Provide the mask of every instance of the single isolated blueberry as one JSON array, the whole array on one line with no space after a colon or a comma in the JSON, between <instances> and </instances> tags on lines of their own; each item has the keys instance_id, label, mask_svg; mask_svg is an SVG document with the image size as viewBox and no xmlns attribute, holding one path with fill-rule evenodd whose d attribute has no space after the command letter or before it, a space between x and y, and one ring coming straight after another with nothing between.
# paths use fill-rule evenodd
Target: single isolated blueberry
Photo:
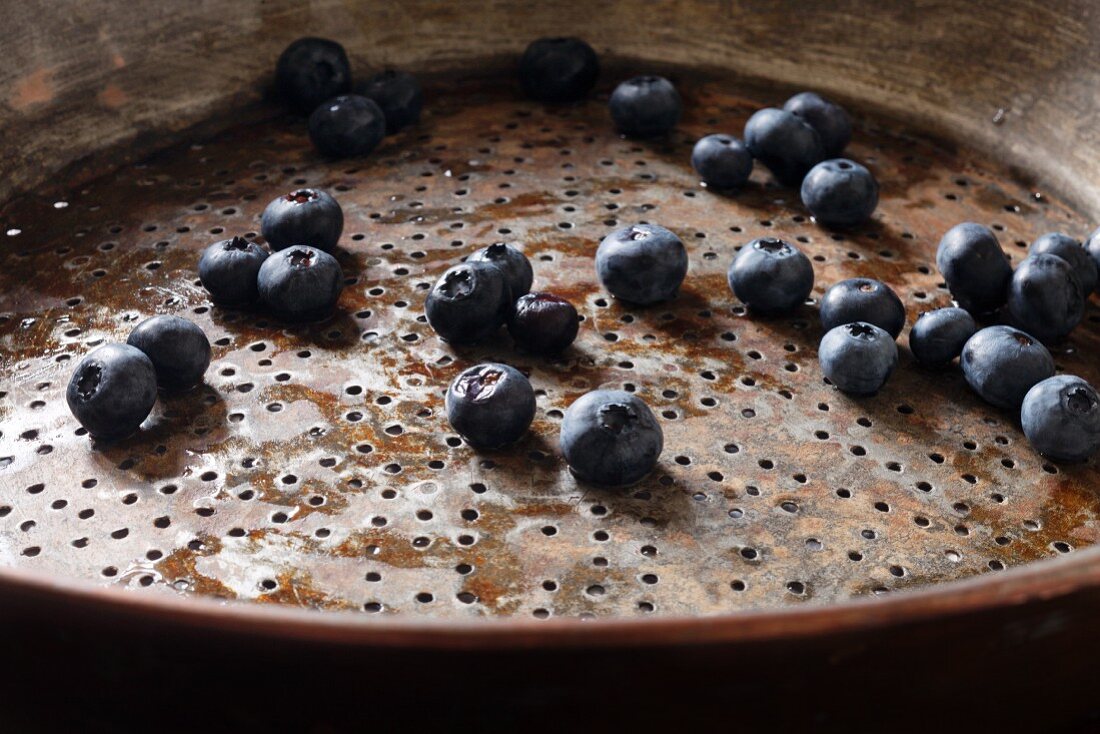
<instances>
[{"instance_id":1,"label":"single isolated blueberry","mask_svg":"<svg viewBox=\"0 0 1100 734\"><path fill-rule=\"evenodd\" d=\"M802 118L813 127L820 137L825 154L828 158L839 156L850 142L852 135L852 124L848 113L840 106L812 92L802 92L791 97L784 105L783 109Z\"/></svg>"},{"instance_id":2,"label":"single isolated blueberry","mask_svg":"<svg viewBox=\"0 0 1100 734\"><path fill-rule=\"evenodd\" d=\"M358 89L359 94L373 101L383 112L385 123L385 135L391 135L418 121L423 107L423 92L419 80L409 72L387 69L364 82Z\"/></svg>"},{"instance_id":3,"label":"single isolated blueberry","mask_svg":"<svg viewBox=\"0 0 1100 734\"><path fill-rule=\"evenodd\" d=\"M792 244L777 238L766 237L751 241L740 250L729 267L727 278L730 287L736 297L753 310L762 313L781 313L790 311L802 304L809 296L814 283L814 270L808 257Z\"/></svg>"},{"instance_id":4,"label":"single isolated blueberry","mask_svg":"<svg viewBox=\"0 0 1100 734\"><path fill-rule=\"evenodd\" d=\"M200 281L216 304L229 307L239 307L251 305L258 300L257 276L260 268L268 256L268 252L258 244L239 236L210 245L205 249L199 261L198 270Z\"/></svg>"},{"instance_id":5,"label":"single isolated blueberry","mask_svg":"<svg viewBox=\"0 0 1100 734\"><path fill-rule=\"evenodd\" d=\"M841 281L831 286L820 301L820 319L824 330L828 331L838 326L855 322L867 322L879 327L896 339L905 324L905 309L899 297L890 287L880 281L866 278L855 278Z\"/></svg>"},{"instance_id":6,"label":"single isolated blueberry","mask_svg":"<svg viewBox=\"0 0 1100 734\"><path fill-rule=\"evenodd\" d=\"M485 363L466 369L452 381L446 394L445 403L447 418L452 426L471 446L481 449L497 448L516 442L526 433L534 417L536 406L535 394L527 377L512 367L503 364Z\"/></svg>"},{"instance_id":7,"label":"single isolated blueberry","mask_svg":"<svg viewBox=\"0 0 1100 734\"><path fill-rule=\"evenodd\" d=\"M983 225L967 222L952 227L942 238L938 246L936 263L953 297L961 307L977 315L993 312L1005 304L1012 273L1012 267L992 231Z\"/></svg>"},{"instance_id":8,"label":"single isolated blueberry","mask_svg":"<svg viewBox=\"0 0 1100 734\"><path fill-rule=\"evenodd\" d=\"M694 146L691 158L692 166L706 185L716 189L732 189L743 185L750 177L753 167L753 157L742 141L732 136L721 134L711 134L700 139Z\"/></svg>"},{"instance_id":9,"label":"single isolated blueberry","mask_svg":"<svg viewBox=\"0 0 1100 734\"><path fill-rule=\"evenodd\" d=\"M548 292L536 292L526 294L517 299L507 322L508 331L518 346L529 352L540 354L556 354L567 348L575 339L579 330L578 312L568 300Z\"/></svg>"},{"instance_id":10,"label":"single isolated blueberry","mask_svg":"<svg viewBox=\"0 0 1100 734\"><path fill-rule=\"evenodd\" d=\"M339 43L326 39L306 37L292 42L281 54L276 65L275 81L277 89L293 108L303 114L308 114L324 101L348 91L351 85L351 69L345 50Z\"/></svg>"},{"instance_id":11,"label":"single isolated blueberry","mask_svg":"<svg viewBox=\"0 0 1100 734\"><path fill-rule=\"evenodd\" d=\"M1084 462L1100 447L1100 399L1093 387L1080 377L1069 375L1057 375L1037 383L1025 394L1021 410L1021 420L1023 431L1034 448L1045 457L1058 462Z\"/></svg>"},{"instance_id":12,"label":"single isolated blueberry","mask_svg":"<svg viewBox=\"0 0 1100 734\"><path fill-rule=\"evenodd\" d=\"M1083 318L1085 302L1082 286L1070 264L1059 256L1047 254L1028 255L1017 267L1009 284L1008 309L1013 321L1018 327L1048 344L1055 343L1068 335Z\"/></svg>"},{"instance_id":13,"label":"single isolated blueberry","mask_svg":"<svg viewBox=\"0 0 1100 734\"><path fill-rule=\"evenodd\" d=\"M648 138L666 134L676 126L682 114L682 102L678 92L669 80L656 76L640 76L620 83L612 93L609 103L610 114L618 130L629 137Z\"/></svg>"},{"instance_id":14,"label":"single isolated blueberry","mask_svg":"<svg viewBox=\"0 0 1100 734\"><path fill-rule=\"evenodd\" d=\"M384 137L386 129L386 118L381 108L372 100L360 95L349 94L335 97L317 106L309 118L309 136L314 146L324 155L335 158L341 158L365 155L374 150Z\"/></svg>"},{"instance_id":15,"label":"single isolated blueberry","mask_svg":"<svg viewBox=\"0 0 1100 734\"><path fill-rule=\"evenodd\" d=\"M317 189L303 188L278 197L270 202L264 210L261 221L261 231L272 250L280 250L296 245L305 245L330 253L336 246L343 229L344 219L342 209L335 199L325 192Z\"/></svg>"},{"instance_id":16,"label":"single isolated blueberry","mask_svg":"<svg viewBox=\"0 0 1100 734\"><path fill-rule=\"evenodd\" d=\"M475 343L495 333L503 324L512 307L513 301L505 276L499 267L486 262L465 262L450 268L437 280L428 295L425 304L425 313L429 324L444 341L457 344Z\"/></svg>"},{"instance_id":17,"label":"single isolated blueberry","mask_svg":"<svg viewBox=\"0 0 1100 734\"><path fill-rule=\"evenodd\" d=\"M142 321L131 332L126 343L140 350L153 362L158 385L165 390L174 391L187 390L201 383L211 360L211 348L207 337L200 327L187 319L169 315L157 315Z\"/></svg>"},{"instance_id":18,"label":"single isolated blueberry","mask_svg":"<svg viewBox=\"0 0 1100 734\"><path fill-rule=\"evenodd\" d=\"M978 330L965 344L960 359L960 366L969 385L980 397L997 407L1009 410L1018 410L1027 392L1037 383L1053 375L1056 369L1051 354L1039 340L1017 329L1002 324Z\"/></svg>"},{"instance_id":19,"label":"single isolated blueberry","mask_svg":"<svg viewBox=\"0 0 1100 734\"><path fill-rule=\"evenodd\" d=\"M519 62L519 79L524 92L528 97L550 103L568 102L583 99L594 87L599 74L599 62L597 54L589 44L579 38L567 37L540 38L529 44Z\"/></svg>"},{"instance_id":20,"label":"single isolated blueberry","mask_svg":"<svg viewBox=\"0 0 1100 734\"><path fill-rule=\"evenodd\" d=\"M818 355L823 374L835 386L843 392L855 395L873 395L879 391L893 372L898 362L898 351L894 338L886 331L871 323L857 322L836 326L825 334L819 346Z\"/></svg>"},{"instance_id":21,"label":"single isolated blueberry","mask_svg":"<svg viewBox=\"0 0 1100 734\"><path fill-rule=\"evenodd\" d=\"M1098 280L1098 266L1081 242L1063 233L1051 232L1042 235L1033 242L1029 249L1029 254L1048 254L1060 257L1067 261L1078 278L1083 288L1083 294L1086 298L1096 289Z\"/></svg>"},{"instance_id":22,"label":"single isolated blueberry","mask_svg":"<svg viewBox=\"0 0 1100 734\"><path fill-rule=\"evenodd\" d=\"M560 428L560 446L569 468L579 480L593 484L611 487L627 486L638 482L653 471L663 449L663 434L659 423L646 403L634 394L615 390L597 390L587 393L572 403L566 411Z\"/></svg>"},{"instance_id":23,"label":"single isolated blueberry","mask_svg":"<svg viewBox=\"0 0 1100 734\"><path fill-rule=\"evenodd\" d=\"M301 322L321 320L331 314L344 287L344 279L342 268L333 256L321 250L306 246L295 246L273 254L264 263L259 272L258 283L261 300L277 318L291 322Z\"/></svg>"},{"instance_id":24,"label":"single isolated blueberry","mask_svg":"<svg viewBox=\"0 0 1100 734\"><path fill-rule=\"evenodd\" d=\"M977 332L977 325L969 312L961 308L949 307L922 313L914 324L909 335L909 345L915 359L924 366L936 368L945 367L960 355L965 344Z\"/></svg>"},{"instance_id":25,"label":"single isolated blueberry","mask_svg":"<svg viewBox=\"0 0 1100 734\"><path fill-rule=\"evenodd\" d=\"M500 242L478 250L467 258L467 262L486 262L500 269L509 287L512 299L516 299L529 292L533 281L533 269L527 257L517 248L509 244Z\"/></svg>"},{"instance_id":26,"label":"single isolated blueberry","mask_svg":"<svg viewBox=\"0 0 1100 734\"><path fill-rule=\"evenodd\" d=\"M630 303L645 305L671 299L676 296L688 269L688 257L683 243L673 232L658 225L640 224L616 229L603 239L597 249L596 258L597 275L604 287L614 296Z\"/></svg>"},{"instance_id":27,"label":"single isolated blueberry","mask_svg":"<svg viewBox=\"0 0 1100 734\"><path fill-rule=\"evenodd\" d=\"M1097 268L1098 275L1100 275L1100 227L1091 233L1084 243L1085 250L1089 253ZM1098 277L1097 290L1100 290L1100 277Z\"/></svg>"},{"instance_id":28,"label":"single isolated blueberry","mask_svg":"<svg viewBox=\"0 0 1100 734\"><path fill-rule=\"evenodd\" d=\"M791 112L775 108L766 108L758 111L749 118L744 130L744 141L753 156L768 168L779 182L786 186L799 186L808 171L825 158L825 152L819 134L807 121Z\"/></svg>"},{"instance_id":29,"label":"single isolated blueberry","mask_svg":"<svg viewBox=\"0 0 1100 734\"><path fill-rule=\"evenodd\" d=\"M157 396L157 378L153 363L143 352L132 346L112 343L99 347L84 357L77 366L67 387L66 398L69 407L75 418L95 438L110 441L123 438L135 432L151 412Z\"/></svg>"},{"instance_id":30,"label":"single isolated blueberry","mask_svg":"<svg viewBox=\"0 0 1100 734\"><path fill-rule=\"evenodd\" d=\"M846 159L835 159L821 162L814 166L801 182L801 198L803 203L819 223L825 226L839 228L856 226L865 222L870 218L877 206L879 195L879 186L871 172L862 165Z\"/></svg>"}]
</instances>

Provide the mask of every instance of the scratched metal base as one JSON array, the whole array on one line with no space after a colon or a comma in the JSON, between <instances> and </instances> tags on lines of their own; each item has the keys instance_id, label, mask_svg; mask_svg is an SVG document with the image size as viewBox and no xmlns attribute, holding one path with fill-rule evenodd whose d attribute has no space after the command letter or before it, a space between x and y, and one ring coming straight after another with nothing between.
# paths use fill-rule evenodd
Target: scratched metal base
<instances>
[{"instance_id":1,"label":"scratched metal base","mask_svg":"<svg viewBox=\"0 0 1100 734\"><path fill-rule=\"evenodd\" d=\"M873 168L884 194L874 224L852 234L832 235L808 221L795 192L775 187L758 168L745 191L724 197L700 188L687 163L692 142L707 131L739 131L754 108L784 99L777 91L756 96L690 75L680 79L689 114L671 142L626 142L612 133L602 99L560 110L517 100L506 84L459 99L437 88L422 125L390 139L370 159L332 164L315 156L298 121L280 119L163 153L62 197L14 201L4 208L0 284L0 561L51 575L88 578L153 593L195 594L373 613L444 617L702 614L836 600L996 572L1096 542L1095 466L1056 469L1031 451L1012 416L995 411L968 392L958 371L927 373L903 349L900 368L880 396L853 400L824 385L815 355L821 332L813 304L782 320L746 315L724 283L736 247L763 234L798 240L815 261L815 300L831 282L856 275L882 278L900 293L910 317L950 301L934 268L934 248L943 230L964 219L991 224L1015 262L1034 235L1057 228L1082 235L1090 225L1050 196L1037 194L997 164L864 119L848 154ZM197 254L211 241L255 231L266 201L301 184L329 189L343 203L347 222L339 258L349 279L338 315L321 325L285 328L262 315L212 309L196 279ZM585 318L578 341L560 362L516 353L505 336L478 348L455 350L440 342L423 320L422 297L436 275L472 249L500 239L520 242L535 266L536 286L572 298ZM184 315L204 327L215 349L206 387L161 401L141 434L114 446L92 445L65 408L64 387L79 356L156 312ZM604 491L578 486L555 448L562 411L582 393L601 386L637 391L662 418L667 444L658 472L631 491ZM444 387L464 367L489 358L529 371L539 399L531 435L511 449L480 454L461 444L442 416ZM659 222L683 236L692 261L685 289L674 303L647 309L626 308L600 291L591 264L596 243L610 228L639 221ZM1096 381L1097 311L1090 305L1087 321L1056 356L1060 368Z\"/></svg>"}]
</instances>

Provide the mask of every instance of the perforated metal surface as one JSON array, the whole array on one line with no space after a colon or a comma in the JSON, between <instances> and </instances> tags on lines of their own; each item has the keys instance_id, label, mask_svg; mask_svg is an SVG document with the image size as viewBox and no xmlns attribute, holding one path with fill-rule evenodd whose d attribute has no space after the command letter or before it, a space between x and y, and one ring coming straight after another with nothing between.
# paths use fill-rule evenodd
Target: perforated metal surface
<instances>
[{"instance_id":1,"label":"perforated metal surface","mask_svg":"<svg viewBox=\"0 0 1100 734\"><path fill-rule=\"evenodd\" d=\"M883 186L876 223L853 234L831 235L807 220L795 192L774 187L759 167L746 190L728 198L701 189L687 164L691 144L702 133L739 130L754 108L784 99L778 92L749 101L721 83L682 76L688 115L671 142L635 143L613 135L602 99L560 110L516 100L507 85L465 83L477 93L447 97L455 83L437 85L423 124L391 139L368 160L331 164L312 153L301 123L283 118L159 155L55 200L24 199L4 207L0 285L0 421L0 561L41 572L176 593L399 614L564 616L702 613L835 600L979 574L1070 551L1096 541L1095 467L1057 469L1033 454L1012 418L970 395L957 371L925 373L902 348L901 368L878 397L852 400L824 384L815 359L821 332L813 304L782 320L748 316L725 287L725 272L737 246L765 233L798 241L815 261L817 298L833 281L859 275L882 278L900 293L910 318L950 301L934 268L934 247L945 228L965 219L991 224L1015 262L1034 235L1057 228L1082 235L1089 227L1067 208L1015 181L1003 167L864 120L848 155L869 165ZM266 201L301 184L328 188L343 204L347 222L339 258L349 279L338 315L323 324L286 329L261 315L212 309L196 279L197 254L211 241L256 230ZM560 362L517 354L505 335L479 348L454 350L437 339L422 318L423 294L439 272L475 248L499 239L520 242L534 264L536 286L570 297L584 316L579 340ZM114 446L93 446L68 413L62 393L76 360L95 345L124 337L138 320L154 313L182 314L204 327L215 349L206 387L161 401L141 434ZM662 418L666 448L658 472L633 490L612 492L577 486L556 451L558 422L572 399L601 385L637 391ZM452 435L441 410L444 388L461 368L489 358L529 371L539 399L530 437L508 450L477 454ZM613 226L656 221L681 234L692 262L684 291L674 303L649 309L628 309L601 292L591 266L595 245ZM1084 324L1055 355L1060 368L1095 381L1096 313L1091 304Z\"/></svg>"}]
</instances>

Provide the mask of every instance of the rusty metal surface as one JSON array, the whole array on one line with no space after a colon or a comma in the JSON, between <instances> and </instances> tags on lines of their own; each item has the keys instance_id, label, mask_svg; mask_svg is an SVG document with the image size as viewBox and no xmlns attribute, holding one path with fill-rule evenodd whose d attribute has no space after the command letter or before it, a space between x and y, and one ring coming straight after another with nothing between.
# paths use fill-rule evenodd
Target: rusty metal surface
<instances>
[{"instance_id":1,"label":"rusty metal surface","mask_svg":"<svg viewBox=\"0 0 1100 734\"><path fill-rule=\"evenodd\" d=\"M958 372L922 372L903 348L901 367L881 395L851 400L823 384L815 358L820 329L812 304L783 320L744 314L724 283L735 247L765 233L798 240L815 261L815 299L834 281L862 274L882 278L902 295L910 325L920 311L949 303L934 267L934 246L947 226L968 219L991 224L1015 262L1034 235L1055 228L1083 234L1089 225L1065 206L1015 181L1002 166L866 118L848 154L872 167L883 187L876 223L857 233L834 236L806 220L795 192L770 185L761 169L738 196L717 196L699 187L687 165L691 142L708 131L738 131L754 108L784 98L681 75L689 115L670 143L634 143L613 135L601 100L558 110L515 100L505 85L478 85L466 96L448 96L439 84L423 124L387 141L369 160L331 164L313 154L300 123L281 118L163 153L54 200L24 198L4 207L0 277L0 561L51 575L91 578L152 593L192 594L377 613L441 617L699 614L837 600L992 572L1072 551L1097 540L1096 467L1055 468L1032 453L1014 420L971 395ZM298 185L321 186L339 197L347 220L339 258L349 279L336 316L322 324L287 329L261 315L212 309L196 279L197 254L213 240L256 230L266 201ZM585 318L576 346L559 361L535 359L512 350L506 335L478 348L455 350L437 340L421 315L425 289L440 271L474 248L499 239L518 241L534 262L536 286L571 298ZM93 446L68 413L62 392L77 358L102 341L123 339L139 318L169 312L194 319L211 336L215 357L203 388L159 403L144 431L116 446ZM603 385L634 390L661 416L667 446L657 473L627 492L577 486L556 452L560 413L581 393ZM511 449L479 454L458 442L441 413L444 387L462 368L489 358L530 372L539 407L530 436ZM692 263L682 296L667 306L629 310L600 291L591 264L596 243L611 227L638 221L658 222L682 235ZM1085 323L1055 355L1060 368L1095 381L1096 311L1090 305Z\"/></svg>"}]
</instances>

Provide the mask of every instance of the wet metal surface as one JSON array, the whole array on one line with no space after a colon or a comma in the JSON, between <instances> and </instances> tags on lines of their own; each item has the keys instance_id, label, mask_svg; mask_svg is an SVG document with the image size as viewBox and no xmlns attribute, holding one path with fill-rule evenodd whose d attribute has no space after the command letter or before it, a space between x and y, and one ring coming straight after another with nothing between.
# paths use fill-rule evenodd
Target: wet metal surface
<instances>
[{"instance_id":1,"label":"wet metal surface","mask_svg":"<svg viewBox=\"0 0 1100 734\"><path fill-rule=\"evenodd\" d=\"M383 614L560 616L706 613L834 600L988 573L1089 545L1097 540L1096 466L1055 469L1032 453L1014 420L971 395L958 372L930 373L917 368L904 347L899 371L877 398L851 400L824 384L815 359L820 330L814 304L783 320L751 317L740 308L724 281L736 247L763 234L797 240L815 261L815 300L833 281L858 275L882 278L903 297L910 325L921 311L949 303L934 267L934 246L947 227L966 219L990 224L1016 263L1036 234L1059 228L1080 236L1091 227L1056 201L1014 181L1003 166L871 123L859 129L848 155L869 165L883 185L874 225L837 237L809 222L794 191L773 187L759 167L745 191L725 197L701 189L687 164L691 143L706 132L735 132L761 101L747 101L719 83L681 81L689 114L672 141L636 144L613 135L602 101L551 110L485 87L460 99L437 94L422 125L386 141L371 159L333 164L314 155L300 123L281 119L166 152L56 200L21 199L3 208L0 222L0 563L163 593L198 594ZM301 184L326 188L342 202L347 220L339 258L349 279L336 316L320 325L286 328L262 315L212 309L195 278L200 249L233 234L256 232L265 202ZM535 287L570 297L585 318L576 345L558 362L517 353L505 335L477 348L452 350L423 323L422 300L432 279L466 253L499 239L520 242L535 267ZM123 340L136 321L155 313L186 315L205 329L215 349L205 387L160 401L143 432L115 446L93 446L66 409L63 389L78 358L102 341ZM657 473L633 490L611 492L577 485L555 447L562 411L578 396L599 386L635 390L661 417L667 446ZM530 372L539 407L530 436L511 449L477 454L451 433L441 410L446 384L466 366L490 358ZM600 291L591 262L597 241L613 227L640 221L659 222L685 239L692 265L678 300L648 309L628 309ZM1085 323L1055 355L1060 368L1096 381L1097 310L1090 304Z\"/></svg>"}]
</instances>

